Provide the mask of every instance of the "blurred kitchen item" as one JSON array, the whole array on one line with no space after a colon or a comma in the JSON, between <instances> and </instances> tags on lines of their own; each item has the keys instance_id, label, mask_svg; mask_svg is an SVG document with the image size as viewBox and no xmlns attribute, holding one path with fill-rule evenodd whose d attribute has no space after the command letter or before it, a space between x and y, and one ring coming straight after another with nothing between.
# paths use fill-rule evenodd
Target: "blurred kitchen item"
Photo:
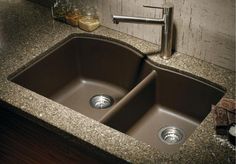
<instances>
[{"instance_id":1,"label":"blurred kitchen item","mask_svg":"<svg viewBox=\"0 0 236 164\"><path fill-rule=\"evenodd\" d=\"M81 10L79 5L77 4L72 4L72 6L68 12L67 13L65 17L66 21L66 23L67 23L73 26L78 27L79 25L79 20L81 17Z\"/></svg>"},{"instance_id":2,"label":"blurred kitchen item","mask_svg":"<svg viewBox=\"0 0 236 164\"><path fill-rule=\"evenodd\" d=\"M82 10L82 15L80 19L79 20L79 27L83 30L90 32L93 31L99 27L100 25L99 17L98 17L96 8L94 6L90 6L89 5L85 6Z\"/></svg>"},{"instance_id":3,"label":"blurred kitchen item","mask_svg":"<svg viewBox=\"0 0 236 164\"><path fill-rule=\"evenodd\" d=\"M61 22L66 22L66 21L65 17L67 13L71 6L69 5L71 5L69 1L70 0L56 0L52 7L51 6L52 17L56 20L63 21Z\"/></svg>"},{"instance_id":4,"label":"blurred kitchen item","mask_svg":"<svg viewBox=\"0 0 236 164\"><path fill-rule=\"evenodd\" d=\"M235 144L235 136L234 136L236 132L235 131L236 127L235 122L236 124L236 116L235 118L236 110L236 101L232 99L222 98L220 102L213 108L214 119L215 121L215 126L216 134L221 135L228 135L228 137L231 143L234 144Z\"/></svg>"}]
</instances>

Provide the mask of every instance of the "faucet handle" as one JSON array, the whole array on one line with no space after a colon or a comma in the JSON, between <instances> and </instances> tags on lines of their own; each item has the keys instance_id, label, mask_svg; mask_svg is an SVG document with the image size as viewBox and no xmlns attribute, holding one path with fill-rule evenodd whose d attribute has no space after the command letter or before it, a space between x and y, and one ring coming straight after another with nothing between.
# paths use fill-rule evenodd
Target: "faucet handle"
<instances>
[{"instance_id":1,"label":"faucet handle","mask_svg":"<svg viewBox=\"0 0 236 164\"><path fill-rule=\"evenodd\" d=\"M169 9L174 7L172 3L164 3L161 7L157 6L145 5L143 5L143 7L148 8L161 9Z\"/></svg>"},{"instance_id":2,"label":"faucet handle","mask_svg":"<svg viewBox=\"0 0 236 164\"><path fill-rule=\"evenodd\" d=\"M143 7L147 8L162 9L163 10L163 14L165 14L170 15L168 14L172 13L174 7L172 3L165 3L161 6L163 7L152 6L148 5L143 5Z\"/></svg>"},{"instance_id":3,"label":"faucet handle","mask_svg":"<svg viewBox=\"0 0 236 164\"><path fill-rule=\"evenodd\" d=\"M143 5L143 7L148 8L161 9L163 9L163 7L152 6L148 5Z\"/></svg>"}]
</instances>

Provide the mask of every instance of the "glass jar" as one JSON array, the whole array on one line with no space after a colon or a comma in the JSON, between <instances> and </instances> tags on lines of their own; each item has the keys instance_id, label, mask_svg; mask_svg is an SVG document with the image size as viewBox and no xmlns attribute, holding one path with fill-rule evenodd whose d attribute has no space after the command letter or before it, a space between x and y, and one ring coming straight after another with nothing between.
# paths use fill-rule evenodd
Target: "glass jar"
<instances>
[{"instance_id":1,"label":"glass jar","mask_svg":"<svg viewBox=\"0 0 236 164\"><path fill-rule=\"evenodd\" d=\"M70 2L68 1L70 0L56 0L54 4L51 8L52 16L55 20L57 20L65 22L65 16L70 8L71 6Z\"/></svg>"},{"instance_id":2,"label":"glass jar","mask_svg":"<svg viewBox=\"0 0 236 164\"><path fill-rule=\"evenodd\" d=\"M79 26L79 20L81 17L81 10L79 6L75 4L72 4L72 6L68 12L67 13L65 17L66 18L66 22L71 25L77 27Z\"/></svg>"},{"instance_id":3,"label":"glass jar","mask_svg":"<svg viewBox=\"0 0 236 164\"><path fill-rule=\"evenodd\" d=\"M86 5L82 10L82 15L79 21L79 27L83 30L90 32L93 31L99 27L100 25L99 17L98 17L96 8L93 6Z\"/></svg>"}]
</instances>

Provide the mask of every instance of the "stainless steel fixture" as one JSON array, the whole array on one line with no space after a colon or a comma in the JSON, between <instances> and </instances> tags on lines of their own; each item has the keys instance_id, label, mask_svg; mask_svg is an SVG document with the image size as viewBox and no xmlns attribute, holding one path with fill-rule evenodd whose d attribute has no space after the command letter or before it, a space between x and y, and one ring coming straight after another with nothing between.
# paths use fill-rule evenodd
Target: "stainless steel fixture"
<instances>
[{"instance_id":1,"label":"stainless steel fixture","mask_svg":"<svg viewBox=\"0 0 236 164\"><path fill-rule=\"evenodd\" d=\"M164 59L168 59L171 57L172 53L172 43L173 25L173 5L168 3L165 4L161 6L163 7L146 6L142 6L148 8L161 9L163 10L163 14L162 18L149 18L139 17L121 16L113 15L113 22L117 24L120 22L138 23L153 24L157 24L162 26L162 30L161 47L160 57Z\"/></svg>"},{"instance_id":2,"label":"stainless steel fixture","mask_svg":"<svg viewBox=\"0 0 236 164\"><path fill-rule=\"evenodd\" d=\"M160 130L159 133L159 137L161 140L163 142L169 145L178 144L182 142L183 142L184 136L184 132L180 129L176 127L172 126L168 126L170 127L165 127Z\"/></svg>"},{"instance_id":3,"label":"stainless steel fixture","mask_svg":"<svg viewBox=\"0 0 236 164\"><path fill-rule=\"evenodd\" d=\"M114 100L113 99L111 96L102 94L101 95L97 95L93 96L90 100L90 104L93 108L98 109L104 109L108 108L113 105Z\"/></svg>"}]
</instances>

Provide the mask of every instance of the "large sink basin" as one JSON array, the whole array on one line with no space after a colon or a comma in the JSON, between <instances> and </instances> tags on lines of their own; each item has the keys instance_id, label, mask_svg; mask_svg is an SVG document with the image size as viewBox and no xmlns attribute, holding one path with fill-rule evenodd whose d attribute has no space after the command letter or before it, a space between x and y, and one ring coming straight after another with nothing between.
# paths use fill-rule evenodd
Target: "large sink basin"
<instances>
[{"instance_id":1,"label":"large sink basin","mask_svg":"<svg viewBox=\"0 0 236 164\"><path fill-rule=\"evenodd\" d=\"M137 81L137 76L140 66L143 62L142 57L138 52L128 47L115 42L102 39L83 36L71 36L47 52L40 59L35 61L32 65L22 71L12 78L12 81L25 87L35 92L62 104L87 116L99 121L102 116L108 112L111 107L101 110L92 108L89 102L92 97L96 95L110 95L113 99L113 105L117 103L130 89L132 89Z\"/></svg>"},{"instance_id":2,"label":"large sink basin","mask_svg":"<svg viewBox=\"0 0 236 164\"><path fill-rule=\"evenodd\" d=\"M136 50L120 42L104 38L86 35L72 35L48 51L26 68L12 76L10 80L28 89L64 105L89 117L140 140L156 148L160 151L171 153L176 152L186 139L190 136L211 110L211 105L218 102L225 92L222 88L207 83L188 76L155 66ZM111 104L101 109L100 107L96 108L96 103L100 103L98 105ZM98 95L107 97L99 97L92 99Z\"/></svg>"}]
</instances>

